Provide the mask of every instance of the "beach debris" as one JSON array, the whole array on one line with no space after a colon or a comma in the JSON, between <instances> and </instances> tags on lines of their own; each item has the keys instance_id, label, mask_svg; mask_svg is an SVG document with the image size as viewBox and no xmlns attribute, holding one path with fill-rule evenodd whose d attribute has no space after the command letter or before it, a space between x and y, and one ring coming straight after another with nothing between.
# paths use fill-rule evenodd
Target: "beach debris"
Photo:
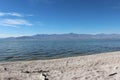
<instances>
[{"instance_id":1,"label":"beach debris","mask_svg":"<svg viewBox=\"0 0 120 80\"><path fill-rule=\"evenodd\" d=\"M111 74L108 76L113 76L117 74L116 72Z\"/></svg>"},{"instance_id":2,"label":"beach debris","mask_svg":"<svg viewBox=\"0 0 120 80\"><path fill-rule=\"evenodd\" d=\"M46 73L42 74L45 78L45 80L49 80Z\"/></svg>"},{"instance_id":3,"label":"beach debris","mask_svg":"<svg viewBox=\"0 0 120 80\"><path fill-rule=\"evenodd\" d=\"M37 71L22 71L22 73L46 73L50 71L48 71L39 70Z\"/></svg>"},{"instance_id":4,"label":"beach debris","mask_svg":"<svg viewBox=\"0 0 120 80\"><path fill-rule=\"evenodd\" d=\"M33 73L41 73L40 76L40 80L49 80L47 76L49 75L45 74L50 71L37 70L39 71L22 71L22 73L28 73L26 74Z\"/></svg>"},{"instance_id":5,"label":"beach debris","mask_svg":"<svg viewBox=\"0 0 120 80\"><path fill-rule=\"evenodd\" d=\"M7 68L4 68L5 71L7 71Z\"/></svg>"},{"instance_id":6,"label":"beach debris","mask_svg":"<svg viewBox=\"0 0 120 80\"><path fill-rule=\"evenodd\" d=\"M45 75L44 77L41 73L40 78L40 80L45 80Z\"/></svg>"},{"instance_id":7,"label":"beach debris","mask_svg":"<svg viewBox=\"0 0 120 80\"><path fill-rule=\"evenodd\" d=\"M26 72L22 72L25 73L30 73L30 71L24 71Z\"/></svg>"},{"instance_id":8,"label":"beach debris","mask_svg":"<svg viewBox=\"0 0 120 80\"><path fill-rule=\"evenodd\" d=\"M31 73L46 73L50 71L48 71L38 70L39 71L34 71Z\"/></svg>"},{"instance_id":9,"label":"beach debris","mask_svg":"<svg viewBox=\"0 0 120 80\"><path fill-rule=\"evenodd\" d=\"M41 74L40 76L40 80L49 80L46 75L47 74Z\"/></svg>"}]
</instances>

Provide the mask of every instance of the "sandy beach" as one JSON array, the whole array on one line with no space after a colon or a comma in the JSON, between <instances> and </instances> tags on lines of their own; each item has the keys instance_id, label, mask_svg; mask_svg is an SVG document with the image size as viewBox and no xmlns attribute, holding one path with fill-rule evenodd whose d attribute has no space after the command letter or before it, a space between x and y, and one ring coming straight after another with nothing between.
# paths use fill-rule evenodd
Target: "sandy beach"
<instances>
[{"instance_id":1,"label":"sandy beach","mask_svg":"<svg viewBox=\"0 0 120 80\"><path fill-rule=\"evenodd\" d=\"M64 58L58 59L46 60L42 60L26 61L8 62L1 62L0 65L0 80L42 80L41 77L45 77L45 79L43 80L120 80L120 51L116 51L118 52L111 52L99 54L91 55L82 56L74 57Z\"/></svg>"}]
</instances>

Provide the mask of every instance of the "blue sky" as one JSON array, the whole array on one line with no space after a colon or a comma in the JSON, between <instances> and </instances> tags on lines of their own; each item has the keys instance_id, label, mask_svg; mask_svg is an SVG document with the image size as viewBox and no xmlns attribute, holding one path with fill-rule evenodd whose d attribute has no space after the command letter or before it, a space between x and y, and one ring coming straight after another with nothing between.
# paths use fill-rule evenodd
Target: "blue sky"
<instances>
[{"instance_id":1,"label":"blue sky","mask_svg":"<svg viewBox=\"0 0 120 80\"><path fill-rule=\"evenodd\" d=\"M72 33L88 34L107 33L107 34L112 33L120 33L120 0L0 0L0 37L20 36L26 35L43 34L54 34L69 33L74 32Z\"/></svg>"}]
</instances>

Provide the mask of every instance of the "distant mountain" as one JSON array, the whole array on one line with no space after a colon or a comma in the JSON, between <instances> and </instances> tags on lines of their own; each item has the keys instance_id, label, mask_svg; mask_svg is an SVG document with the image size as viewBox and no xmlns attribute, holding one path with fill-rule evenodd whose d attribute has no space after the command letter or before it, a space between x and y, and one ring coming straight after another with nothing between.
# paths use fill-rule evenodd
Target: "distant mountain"
<instances>
[{"instance_id":1,"label":"distant mountain","mask_svg":"<svg viewBox=\"0 0 120 80\"><path fill-rule=\"evenodd\" d=\"M8 39L31 39L44 40L70 40L83 39L120 39L120 34L94 34L96 35L88 34L80 34L70 33L68 34L39 34L31 36L27 36L15 37L5 38Z\"/></svg>"}]
</instances>

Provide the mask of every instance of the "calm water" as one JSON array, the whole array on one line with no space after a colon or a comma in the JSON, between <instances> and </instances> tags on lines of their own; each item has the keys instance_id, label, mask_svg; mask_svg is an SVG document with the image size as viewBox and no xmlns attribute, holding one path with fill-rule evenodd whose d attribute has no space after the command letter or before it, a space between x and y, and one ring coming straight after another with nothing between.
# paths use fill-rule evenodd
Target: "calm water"
<instances>
[{"instance_id":1,"label":"calm water","mask_svg":"<svg viewBox=\"0 0 120 80\"><path fill-rule=\"evenodd\" d=\"M114 51L119 51L120 49L120 40L72 40L56 41L47 41L31 40L0 40L0 61L11 61L22 60L26 60L43 59L56 58L71 56L84 55L89 54L93 54L105 52Z\"/></svg>"}]
</instances>

